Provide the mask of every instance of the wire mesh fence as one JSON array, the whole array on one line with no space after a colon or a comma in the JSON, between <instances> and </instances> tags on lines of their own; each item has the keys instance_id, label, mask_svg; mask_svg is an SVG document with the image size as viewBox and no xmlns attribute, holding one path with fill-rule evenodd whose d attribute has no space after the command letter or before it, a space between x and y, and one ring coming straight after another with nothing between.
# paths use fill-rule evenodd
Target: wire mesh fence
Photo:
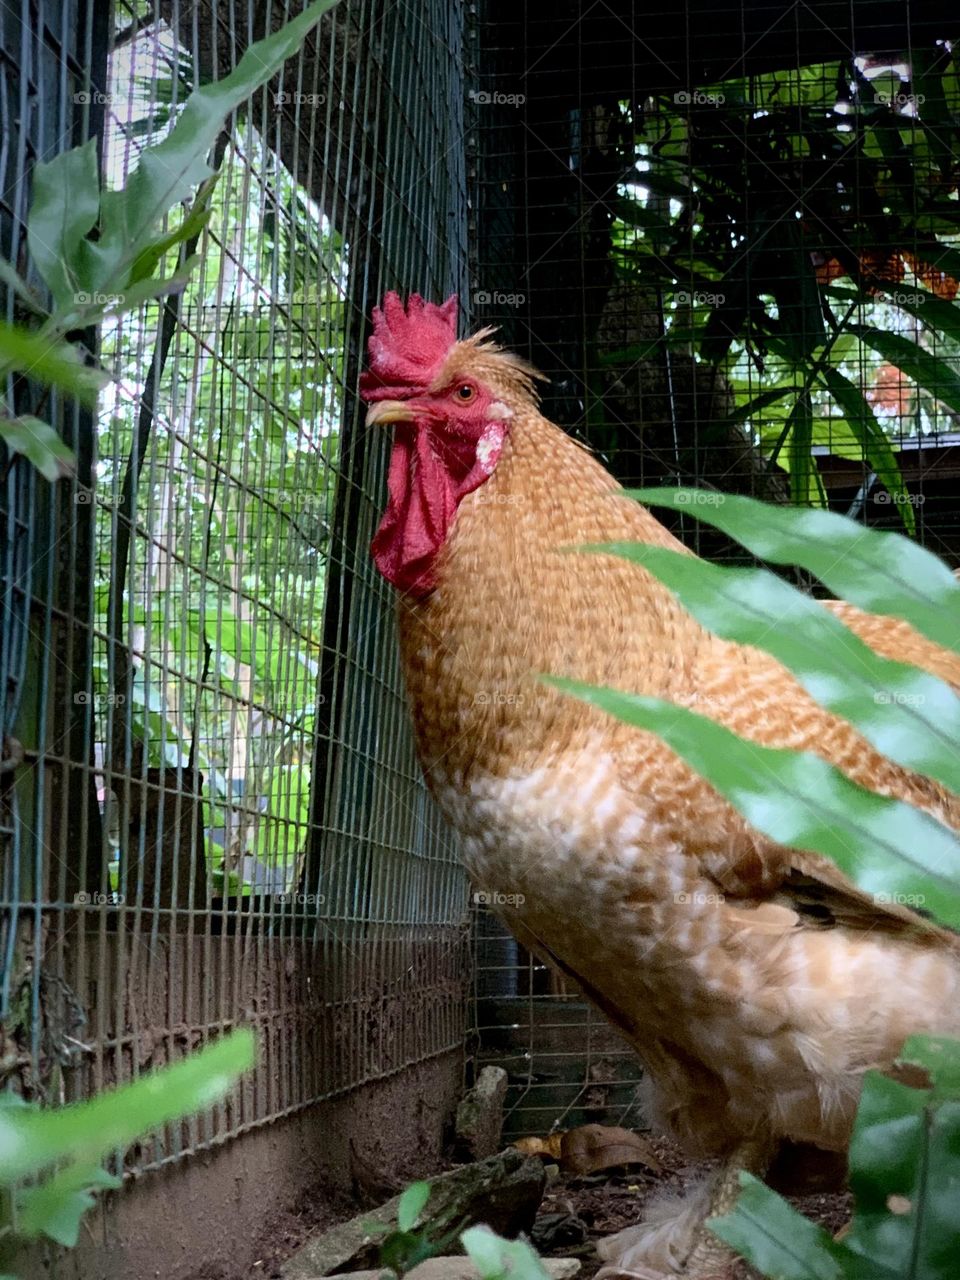
<instances>
[{"instance_id":1,"label":"wire mesh fence","mask_svg":"<svg viewBox=\"0 0 960 1280\"><path fill-rule=\"evenodd\" d=\"M455 7L437 0L415 10L345 0L331 11L280 76L230 118L215 144L210 214L169 262L197 261L180 292L104 323L99 354L113 376L94 417L78 418L68 434L78 452L77 478L56 488L7 468L5 583L6 734L22 748L4 795L4 1070L33 1095L72 1100L167 1062L241 1022L260 1029L258 1071L215 1113L172 1127L126 1157L128 1169L153 1168L335 1093L463 1046L466 978L465 884L449 839L429 805L410 744L392 630L392 601L367 556L381 498L385 449L365 434L354 391L369 308L391 286L442 296L462 288L466 210L461 117L444 104L464 99ZM32 158L98 136L105 185L122 185L144 149L168 135L193 87L224 77L251 43L304 6L230 1L119 3L107 25L90 9L25 6L5 32L15 31L34 110L4 114L4 252L22 257ZM65 43L48 60L50 24L59 25ZM17 91L17 68L4 61L3 92Z\"/></svg>"},{"instance_id":2,"label":"wire mesh fence","mask_svg":"<svg viewBox=\"0 0 960 1280\"><path fill-rule=\"evenodd\" d=\"M692 0L680 5L519 6L488 0L480 7L472 84L475 230L471 238L471 292L478 319L503 325L508 341L551 377L544 399L546 414L592 446L625 485L686 483L781 502L824 504L871 524L908 531L953 563L960 561L957 482L960 250L960 75L953 51L956 17L943 5L729 5L718 10ZM524 1135L602 1118L636 1122L635 1066L598 1017L484 913L477 922L476 1029L479 1062L500 1061L511 1070L507 1129ZM743 555L689 514L676 520L675 533L714 560Z\"/></svg>"},{"instance_id":3,"label":"wire mesh fence","mask_svg":"<svg viewBox=\"0 0 960 1280\"><path fill-rule=\"evenodd\" d=\"M70 1099L170 1060L242 1020L262 1030L259 1070L215 1115L170 1130L128 1157L129 1168L152 1168L334 1093L464 1044L465 882L421 783L408 736L388 595L366 556L383 496L385 449L362 430L354 390L369 307L388 288L462 298L467 320L502 325L504 339L550 375L545 411L591 444L627 484L685 480L781 501L826 502L869 523L910 528L949 559L958 546L957 75L945 5L729 7L722 19L698 0L655 13L640 6L402 4L341 0L277 81L239 110L218 139L210 218L183 251L200 259L182 291L84 335L115 375L95 419L24 383L10 388L17 404L56 423L77 454L77 477L53 490L18 464L4 471L4 754L2 762L4 1071L34 1094ZM0 250L23 265L32 162L91 136L99 139L104 180L116 186L172 125L192 87L225 76L251 42L302 5L258 0L55 5L25 0L0 16ZM601 1019L481 912L475 920L473 1059L510 1068L508 1131L532 1133L591 1119L639 1123L634 1059ZM705 554L731 554L685 516L677 532Z\"/></svg>"}]
</instances>

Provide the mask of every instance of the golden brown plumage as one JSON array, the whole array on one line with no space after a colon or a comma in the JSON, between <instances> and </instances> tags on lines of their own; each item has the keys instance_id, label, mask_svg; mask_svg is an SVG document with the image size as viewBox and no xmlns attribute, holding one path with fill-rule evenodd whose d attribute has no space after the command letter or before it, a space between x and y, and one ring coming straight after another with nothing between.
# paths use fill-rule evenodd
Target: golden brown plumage
<instances>
[{"instance_id":1,"label":"golden brown plumage","mask_svg":"<svg viewBox=\"0 0 960 1280\"><path fill-rule=\"evenodd\" d=\"M690 1149L727 1157L751 1141L767 1154L784 1138L841 1151L848 1139L861 1076L868 1067L890 1063L910 1033L960 1031L960 954L954 937L903 906L877 902L819 855L780 847L755 830L656 736L628 727L538 681L545 672L676 701L761 744L814 751L864 787L909 801L960 830L960 801L936 783L892 764L845 722L818 706L788 671L767 654L708 634L644 568L614 557L570 554L576 544L632 539L677 548L680 544L648 511L627 498L594 457L539 414L528 369L490 345L473 342L452 346L412 395L377 405L372 420L425 422L442 458L445 432L456 430L458 386L474 385L476 402L508 429L488 478L461 497L433 559L429 588L399 595L400 643L420 759L431 789L462 841L463 855L476 887L505 897L501 912L523 941L572 977L629 1038L647 1068L655 1113ZM897 622L834 604L832 610L878 652L912 661L960 685L960 662ZM619 1244L631 1265L682 1266L693 1219L689 1214Z\"/></svg>"}]
</instances>

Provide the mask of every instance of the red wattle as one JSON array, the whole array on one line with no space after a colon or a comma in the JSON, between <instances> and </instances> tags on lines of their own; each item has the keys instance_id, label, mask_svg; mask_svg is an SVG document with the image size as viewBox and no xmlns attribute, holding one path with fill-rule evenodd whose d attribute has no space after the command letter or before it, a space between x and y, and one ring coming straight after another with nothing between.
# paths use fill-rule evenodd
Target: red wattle
<instances>
[{"instance_id":1,"label":"red wattle","mask_svg":"<svg viewBox=\"0 0 960 1280\"><path fill-rule=\"evenodd\" d=\"M436 561L463 497L488 479L499 457L505 433L503 423L491 423L475 438L441 435L433 426L421 421L398 426L389 463L387 509L371 544L372 557L382 575L402 592L422 598L436 587ZM482 460L477 459L479 440L483 440Z\"/></svg>"}]
</instances>

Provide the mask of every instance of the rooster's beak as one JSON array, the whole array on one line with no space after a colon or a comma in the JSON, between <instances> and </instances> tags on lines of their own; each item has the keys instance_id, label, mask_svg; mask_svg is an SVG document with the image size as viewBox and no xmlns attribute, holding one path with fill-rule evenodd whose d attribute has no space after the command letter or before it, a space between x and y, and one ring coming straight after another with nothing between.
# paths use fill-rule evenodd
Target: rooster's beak
<instances>
[{"instance_id":1,"label":"rooster's beak","mask_svg":"<svg viewBox=\"0 0 960 1280\"><path fill-rule=\"evenodd\" d=\"M391 400L385 400L374 403L368 410L365 421L367 428L371 426L413 421L415 416L411 409L403 402Z\"/></svg>"}]
</instances>

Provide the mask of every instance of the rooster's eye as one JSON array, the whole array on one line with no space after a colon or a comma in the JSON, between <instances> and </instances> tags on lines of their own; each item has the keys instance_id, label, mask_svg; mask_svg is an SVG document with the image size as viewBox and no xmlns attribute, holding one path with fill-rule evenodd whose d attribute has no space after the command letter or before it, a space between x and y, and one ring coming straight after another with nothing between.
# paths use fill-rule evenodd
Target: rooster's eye
<instances>
[{"instance_id":1,"label":"rooster's eye","mask_svg":"<svg viewBox=\"0 0 960 1280\"><path fill-rule=\"evenodd\" d=\"M456 393L457 399L464 403L472 401L476 395L475 390L470 384L463 384L457 388Z\"/></svg>"}]
</instances>

